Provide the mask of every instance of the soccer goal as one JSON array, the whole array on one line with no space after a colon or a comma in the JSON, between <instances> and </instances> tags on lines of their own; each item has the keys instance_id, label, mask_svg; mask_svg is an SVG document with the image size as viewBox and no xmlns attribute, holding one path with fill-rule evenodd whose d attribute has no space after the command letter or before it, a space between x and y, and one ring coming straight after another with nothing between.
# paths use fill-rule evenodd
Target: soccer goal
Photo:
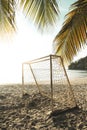
<instances>
[{"instance_id":1,"label":"soccer goal","mask_svg":"<svg viewBox=\"0 0 87 130\"><path fill-rule=\"evenodd\" d=\"M64 110L68 108L72 108L76 106L75 98L73 92L72 88L70 84L69 79L66 72L63 62L62 58L59 56L54 55L50 55L38 59L32 60L34 61L24 62L22 65L22 81L23 89L26 89L27 92L31 94L31 93L35 93L35 92L39 93L43 96L45 96L49 98L51 102L50 102L49 106L50 104L52 111L58 109Z\"/></svg>"}]
</instances>

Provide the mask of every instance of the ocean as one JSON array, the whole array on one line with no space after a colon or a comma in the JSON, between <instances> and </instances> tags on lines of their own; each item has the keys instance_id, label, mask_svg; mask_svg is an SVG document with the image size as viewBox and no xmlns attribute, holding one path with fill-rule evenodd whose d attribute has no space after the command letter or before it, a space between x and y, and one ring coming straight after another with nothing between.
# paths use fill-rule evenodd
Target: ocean
<instances>
[{"instance_id":1,"label":"ocean","mask_svg":"<svg viewBox=\"0 0 87 130\"><path fill-rule=\"evenodd\" d=\"M13 75L8 74L8 78L5 74L3 78L3 76L0 76L0 85L5 84L22 84L22 74L20 73L16 74L11 74ZM83 70L66 70L67 74L69 79L82 78L86 78L87 76L87 71ZM49 78L48 74L49 75L48 71L46 75L45 73L45 77L43 72L43 75L39 73L39 75L38 76L44 80L44 78L47 79ZM31 76L28 75L28 80L29 79L31 80L31 78L29 78ZM6 77L5 78L5 76L6 76Z\"/></svg>"},{"instance_id":2,"label":"ocean","mask_svg":"<svg viewBox=\"0 0 87 130\"><path fill-rule=\"evenodd\" d=\"M66 70L67 72L68 77L71 78L75 78L73 79L78 78L86 78L87 76L87 70Z\"/></svg>"}]
</instances>

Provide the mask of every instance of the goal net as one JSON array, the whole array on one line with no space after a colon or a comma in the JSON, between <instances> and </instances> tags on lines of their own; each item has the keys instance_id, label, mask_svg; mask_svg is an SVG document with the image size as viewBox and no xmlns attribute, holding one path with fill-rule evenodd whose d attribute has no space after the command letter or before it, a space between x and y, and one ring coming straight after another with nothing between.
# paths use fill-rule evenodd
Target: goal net
<instances>
[{"instance_id":1,"label":"goal net","mask_svg":"<svg viewBox=\"0 0 87 130\"><path fill-rule=\"evenodd\" d=\"M48 55L50 56L43 57L32 61L26 62L22 64L22 78L23 90L24 90L31 94L36 93L40 93L42 97L44 96L49 99L48 102L49 105L52 110L57 110L55 109L64 110L68 108L72 108L76 106L76 104L73 92L64 66L62 58L60 56L52 55ZM43 103L43 100L42 101Z\"/></svg>"}]
</instances>

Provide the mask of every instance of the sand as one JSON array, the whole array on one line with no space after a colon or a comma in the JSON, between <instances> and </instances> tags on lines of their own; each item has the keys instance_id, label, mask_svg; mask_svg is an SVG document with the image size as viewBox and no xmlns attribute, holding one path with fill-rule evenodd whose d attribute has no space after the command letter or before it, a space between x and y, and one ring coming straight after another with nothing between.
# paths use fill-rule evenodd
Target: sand
<instances>
[{"instance_id":1,"label":"sand","mask_svg":"<svg viewBox=\"0 0 87 130\"><path fill-rule=\"evenodd\" d=\"M32 87L30 88L29 89L29 93L27 88L27 93L23 95L22 91L22 87L20 84L6 85L0 85L0 130L87 130L87 89L86 78L84 79L77 79L73 81L70 81L71 83L77 106L74 107L70 109L67 108L66 110L61 112L60 109L57 109L53 112L51 112L51 100L47 97L40 94L39 94L37 89Z\"/></svg>"}]
</instances>

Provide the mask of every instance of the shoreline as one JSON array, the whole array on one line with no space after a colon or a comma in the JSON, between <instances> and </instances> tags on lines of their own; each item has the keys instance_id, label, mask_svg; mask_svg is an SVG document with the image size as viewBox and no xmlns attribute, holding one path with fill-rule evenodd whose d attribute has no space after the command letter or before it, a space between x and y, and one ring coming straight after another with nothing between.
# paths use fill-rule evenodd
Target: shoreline
<instances>
[{"instance_id":1,"label":"shoreline","mask_svg":"<svg viewBox=\"0 0 87 130\"><path fill-rule=\"evenodd\" d=\"M71 84L71 85L75 85L76 83L76 85L83 84L87 84L87 77L82 77L76 78L78 77L72 78L73 77L68 77ZM22 86L22 85L21 81L20 83L0 83L0 86L4 86L13 85L17 85ZM44 85L45 84L49 84L48 83L44 81ZM32 83L30 84L34 84L36 83ZM42 85L43 83L43 82L41 83Z\"/></svg>"},{"instance_id":2,"label":"shoreline","mask_svg":"<svg viewBox=\"0 0 87 130\"><path fill-rule=\"evenodd\" d=\"M70 78L69 79L69 80L72 86L73 85L79 85L84 84L82 85L87 84L87 77L82 77L80 78L72 78L74 79Z\"/></svg>"}]
</instances>

